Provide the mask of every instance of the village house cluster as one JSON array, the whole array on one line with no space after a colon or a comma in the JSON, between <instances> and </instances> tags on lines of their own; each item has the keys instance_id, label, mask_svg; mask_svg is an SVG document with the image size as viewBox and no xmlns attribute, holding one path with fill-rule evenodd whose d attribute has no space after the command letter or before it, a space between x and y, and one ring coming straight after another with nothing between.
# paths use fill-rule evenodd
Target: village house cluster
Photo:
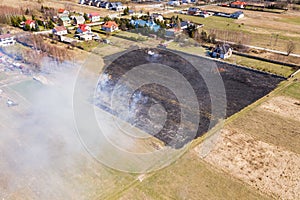
<instances>
[{"instance_id":1,"label":"village house cluster","mask_svg":"<svg viewBox=\"0 0 300 200\"><path fill-rule=\"evenodd\" d=\"M22 28L27 31L33 31L39 34L47 34L56 39L62 42L71 44L74 43L81 43L85 41L102 41L100 34L104 34L109 35L116 32L142 28L149 31L151 35L155 34L160 37L166 39L174 39L183 32L190 34L191 31L195 31L204 26L205 25L173 17L171 18L165 18L162 14L154 12L145 14L140 12L136 13L130 12L129 8L124 6L119 2L109 2L97 0L80 0L79 3L82 4L99 7L116 11L127 9L126 17L123 17L120 13L115 15L110 15L104 18L100 16L99 12L82 13L75 10L69 10L61 8L53 11L55 12L46 20L42 20L39 18L26 19L23 15L22 21L20 17L15 19L15 21L19 21L16 26ZM206 17L215 16L226 17L238 19L243 17L244 15L242 11L238 11L231 13L224 13L211 11L202 9L193 5L187 9L172 11L175 13L190 15L197 17L208 18ZM9 34L0 35L0 46L8 46L16 43L15 37ZM220 47L220 49L214 57L226 58L229 56L222 56L222 52L228 52L227 48ZM184 0L179 2L181 4L192 4L196 1L190 0ZM233 1L230 5L231 6L241 5L238 0L235 4ZM41 8L41 12L51 8L46 8ZM43 30L39 30L41 26ZM241 6L237 8L243 8Z\"/></svg>"}]
</instances>

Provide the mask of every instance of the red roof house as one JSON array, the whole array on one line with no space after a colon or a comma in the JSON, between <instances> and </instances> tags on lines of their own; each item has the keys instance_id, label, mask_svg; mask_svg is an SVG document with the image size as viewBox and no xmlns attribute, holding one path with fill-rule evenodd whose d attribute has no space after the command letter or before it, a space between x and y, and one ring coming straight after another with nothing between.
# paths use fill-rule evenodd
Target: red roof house
<instances>
[{"instance_id":1,"label":"red roof house","mask_svg":"<svg viewBox=\"0 0 300 200\"><path fill-rule=\"evenodd\" d=\"M89 18L91 22L95 22L100 21L100 17L99 13L94 12L89 14Z\"/></svg>"},{"instance_id":2,"label":"red roof house","mask_svg":"<svg viewBox=\"0 0 300 200\"><path fill-rule=\"evenodd\" d=\"M232 7L239 8L243 8L248 4L245 2L241 1L237 0L239 1L231 2L230 5Z\"/></svg>"},{"instance_id":3,"label":"red roof house","mask_svg":"<svg viewBox=\"0 0 300 200\"><path fill-rule=\"evenodd\" d=\"M63 26L56 26L53 30L53 34L58 35L67 35L68 33L67 28Z\"/></svg>"},{"instance_id":4,"label":"red roof house","mask_svg":"<svg viewBox=\"0 0 300 200\"><path fill-rule=\"evenodd\" d=\"M59 10L58 8L58 13L64 13L65 9L61 8Z\"/></svg>"},{"instance_id":5,"label":"red roof house","mask_svg":"<svg viewBox=\"0 0 300 200\"><path fill-rule=\"evenodd\" d=\"M87 33L91 31L91 29L88 25L84 24L80 24L78 27L77 31L75 32L80 33Z\"/></svg>"},{"instance_id":6,"label":"red roof house","mask_svg":"<svg viewBox=\"0 0 300 200\"><path fill-rule=\"evenodd\" d=\"M103 25L102 26L102 30L103 30L107 32L113 32L117 30L118 30L118 24L114 21L108 21Z\"/></svg>"}]
</instances>

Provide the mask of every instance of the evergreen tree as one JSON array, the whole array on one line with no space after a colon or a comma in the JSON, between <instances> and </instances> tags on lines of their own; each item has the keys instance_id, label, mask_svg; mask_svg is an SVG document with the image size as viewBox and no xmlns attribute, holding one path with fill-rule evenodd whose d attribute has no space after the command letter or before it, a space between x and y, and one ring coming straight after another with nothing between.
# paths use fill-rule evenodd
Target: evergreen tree
<instances>
[{"instance_id":1,"label":"evergreen tree","mask_svg":"<svg viewBox=\"0 0 300 200\"><path fill-rule=\"evenodd\" d=\"M28 8L27 8L25 12L25 15L29 15L30 12Z\"/></svg>"}]
</instances>

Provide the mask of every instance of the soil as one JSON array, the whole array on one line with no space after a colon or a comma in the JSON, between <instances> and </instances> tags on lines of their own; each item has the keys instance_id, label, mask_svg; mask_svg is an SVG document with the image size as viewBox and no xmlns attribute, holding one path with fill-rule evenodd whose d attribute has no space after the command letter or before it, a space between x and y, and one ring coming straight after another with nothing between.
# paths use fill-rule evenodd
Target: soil
<instances>
[{"instance_id":1,"label":"soil","mask_svg":"<svg viewBox=\"0 0 300 200\"><path fill-rule=\"evenodd\" d=\"M198 126L197 137L208 131L210 125L215 125L222 116L211 116L211 97L204 79L197 70L188 60L191 59L197 59L202 63L209 63L201 66L201 73L208 76L215 72L212 67L215 62L205 58L189 55L189 57L179 55L169 51L155 48L151 49L145 49L137 49L113 56L108 57L111 60L106 60L107 66L102 74L107 77L104 81L102 78L98 85L98 96L95 103L100 107L125 120L137 127L151 134L151 127L155 127L156 122L152 122L148 113L151 106L158 104L162 105L165 109L167 113L165 124L159 132L153 135L168 145L175 148L180 148L195 138L192 133L196 131L192 128L184 132L180 132L181 116L181 108L185 106L189 111L188 115L194 115L193 110L190 106L193 102L189 102L188 98L181 102L170 89L161 85L155 83L145 85L135 90L134 94L131 94L128 109L135 115L134 120L125 116L121 116L121 110L111 108L112 95L118 81L123 77L125 73L137 66L145 64L154 63L166 65L180 73L190 84L197 97L198 103L200 110L200 123ZM217 67L225 85L227 103L226 117L230 116L269 93L284 79L276 76L251 70L220 62L216 62ZM173 82L178 85L178 80L172 80L175 78L168 76L164 76L158 72L153 71L159 78ZM134 80L129 80L125 83L127 88L134 88ZM156 53L157 57L153 58L148 54L149 50ZM221 102L222 96L217 96L219 105L226 102ZM155 113L154 118L160 118L159 113ZM190 128L189 123L194 123L191 121L184 125ZM143 74L135 79L145 76Z\"/></svg>"}]
</instances>

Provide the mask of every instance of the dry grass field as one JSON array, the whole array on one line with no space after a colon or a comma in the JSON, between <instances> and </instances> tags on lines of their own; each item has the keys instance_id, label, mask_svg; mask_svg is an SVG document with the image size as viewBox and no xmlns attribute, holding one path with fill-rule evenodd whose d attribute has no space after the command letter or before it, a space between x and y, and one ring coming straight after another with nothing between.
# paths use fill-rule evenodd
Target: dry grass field
<instances>
[{"instance_id":1,"label":"dry grass field","mask_svg":"<svg viewBox=\"0 0 300 200\"><path fill-rule=\"evenodd\" d=\"M245 17L241 19L232 19L220 17L213 16L208 18L203 18L192 16L179 14L177 15L183 19L189 20L195 22L204 24L204 29L209 31L212 30L218 30L222 32L218 36L218 38L226 40L233 40L239 36L239 34L244 34L247 39L246 44L283 51L286 51L286 45L289 40L293 40L296 44L297 48L296 47L295 53L300 53L300 26L298 22L300 19L300 12L294 11L287 11L286 13L278 14L271 13L265 12L249 11L245 10ZM240 9L227 8L216 6L207 6L201 8L203 9L231 13ZM177 14L170 13L165 16L170 17ZM232 35L232 31L238 32L237 36ZM224 32L228 31L228 34L224 34ZM276 40L278 34L278 38L276 42Z\"/></svg>"}]
</instances>

